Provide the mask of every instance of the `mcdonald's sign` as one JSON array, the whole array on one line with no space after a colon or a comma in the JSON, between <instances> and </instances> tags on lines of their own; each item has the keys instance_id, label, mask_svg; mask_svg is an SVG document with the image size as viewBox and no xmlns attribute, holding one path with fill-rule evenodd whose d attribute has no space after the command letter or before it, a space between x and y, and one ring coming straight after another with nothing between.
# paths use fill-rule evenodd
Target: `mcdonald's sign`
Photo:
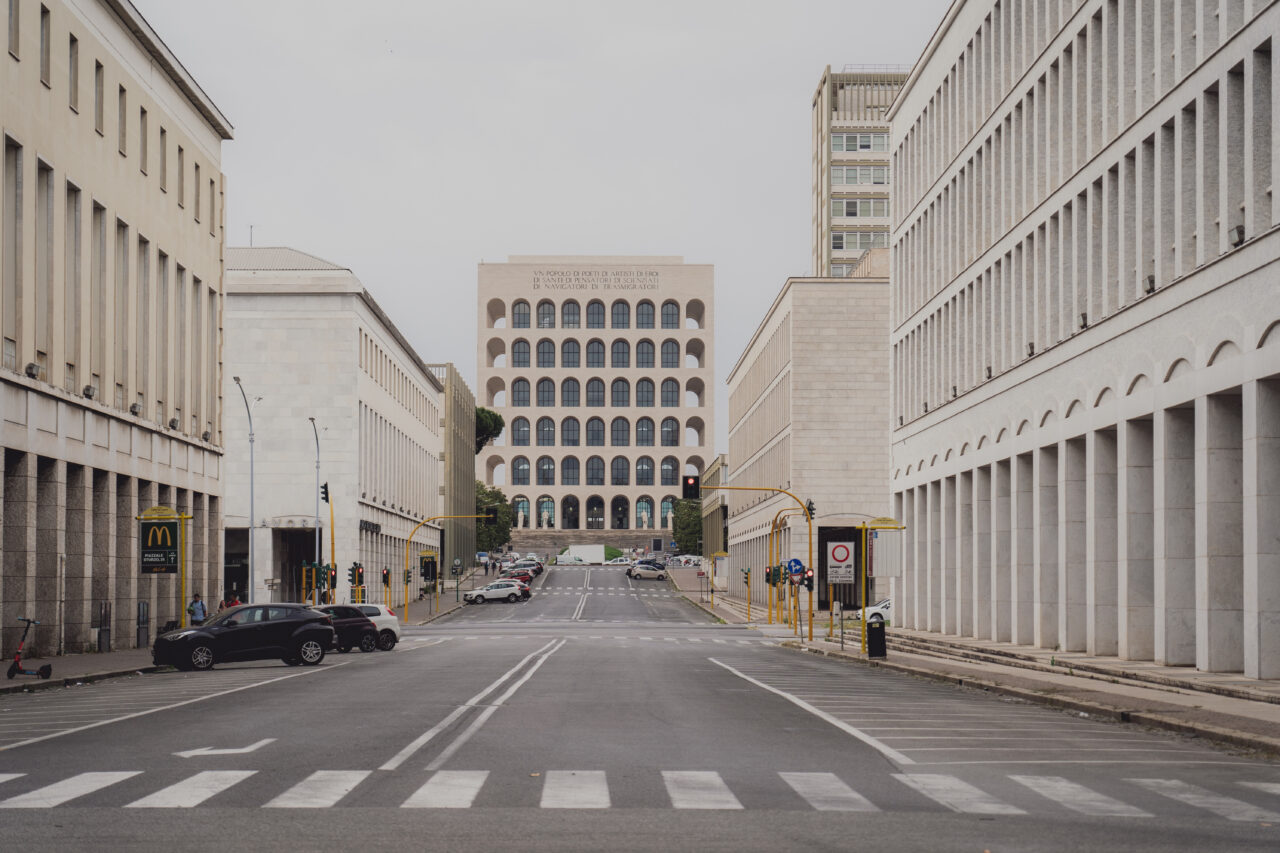
<instances>
[{"instance_id":1,"label":"mcdonald's sign","mask_svg":"<svg viewBox=\"0 0 1280 853\"><path fill-rule=\"evenodd\" d=\"M140 535L141 573L146 574L174 574L178 573L179 555L179 520L160 520L142 519L140 523Z\"/></svg>"}]
</instances>

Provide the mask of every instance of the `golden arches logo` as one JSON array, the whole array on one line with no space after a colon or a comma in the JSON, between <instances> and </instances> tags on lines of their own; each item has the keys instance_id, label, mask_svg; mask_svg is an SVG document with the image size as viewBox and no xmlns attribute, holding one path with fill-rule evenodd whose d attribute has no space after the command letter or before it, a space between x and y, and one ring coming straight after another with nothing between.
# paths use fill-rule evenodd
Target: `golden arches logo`
<instances>
[{"instance_id":1,"label":"golden arches logo","mask_svg":"<svg viewBox=\"0 0 1280 853\"><path fill-rule=\"evenodd\" d=\"M172 533L170 527L166 524L153 524L149 526L147 537L147 547L173 547Z\"/></svg>"}]
</instances>

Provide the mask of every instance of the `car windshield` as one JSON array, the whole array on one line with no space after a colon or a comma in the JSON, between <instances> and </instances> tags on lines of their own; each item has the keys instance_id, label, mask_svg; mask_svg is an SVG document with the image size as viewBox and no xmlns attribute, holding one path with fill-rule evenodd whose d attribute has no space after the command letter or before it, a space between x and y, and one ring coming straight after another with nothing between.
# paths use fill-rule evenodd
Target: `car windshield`
<instances>
[{"instance_id":1,"label":"car windshield","mask_svg":"<svg viewBox=\"0 0 1280 853\"><path fill-rule=\"evenodd\" d=\"M236 619L250 606L243 604L242 606L228 609L221 612L212 619L205 622L205 626L224 626L229 620Z\"/></svg>"}]
</instances>

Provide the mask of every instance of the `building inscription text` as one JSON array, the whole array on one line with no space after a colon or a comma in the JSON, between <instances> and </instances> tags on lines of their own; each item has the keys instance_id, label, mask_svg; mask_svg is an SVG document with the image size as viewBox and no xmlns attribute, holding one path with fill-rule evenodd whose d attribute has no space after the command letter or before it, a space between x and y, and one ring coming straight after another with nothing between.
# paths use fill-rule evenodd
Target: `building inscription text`
<instances>
[{"instance_id":1,"label":"building inscription text","mask_svg":"<svg viewBox=\"0 0 1280 853\"><path fill-rule=\"evenodd\" d=\"M617 270L597 269L591 270L559 269L534 269L532 289L565 290L659 290L660 273L656 270L641 270L633 269Z\"/></svg>"}]
</instances>

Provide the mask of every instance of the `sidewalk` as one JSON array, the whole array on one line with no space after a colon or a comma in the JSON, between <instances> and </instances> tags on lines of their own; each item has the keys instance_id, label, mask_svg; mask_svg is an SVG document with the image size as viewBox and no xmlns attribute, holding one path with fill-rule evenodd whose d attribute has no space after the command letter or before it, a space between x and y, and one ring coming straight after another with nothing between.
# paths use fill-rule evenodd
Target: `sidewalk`
<instances>
[{"instance_id":1,"label":"sidewalk","mask_svg":"<svg viewBox=\"0 0 1280 853\"><path fill-rule=\"evenodd\" d=\"M711 605L711 598L709 584L710 574L699 576L703 569L696 567L668 567L668 574L677 589L693 604L721 621L731 624L743 624L747 622L744 602L731 600L717 589L714 596L714 609Z\"/></svg>"}]
</instances>

